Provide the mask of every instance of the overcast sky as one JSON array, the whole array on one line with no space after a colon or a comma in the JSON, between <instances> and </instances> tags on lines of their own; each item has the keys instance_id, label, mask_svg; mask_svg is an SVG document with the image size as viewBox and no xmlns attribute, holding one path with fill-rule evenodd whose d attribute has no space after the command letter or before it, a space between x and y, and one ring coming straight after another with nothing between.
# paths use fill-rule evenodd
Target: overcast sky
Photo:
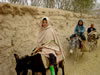
<instances>
[{"instance_id":1,"label":"overcast sky","mask_svg":"<svg viewBox=\"0 0 100 75\"><path fill-rule=\"evenodd\" d=\"M100 0L97 0L98 3L100 3Z\"/></svg>"},{"instance_id":2,"label":"overcast sky","mask_svg":"<svg viewBox=\"0 0 100 75\"><path fill-rule=\"evenodd\" d=\"M98 1L99 4L100 2L100 0L96 0Z\"/></svg>"}]
</instances>

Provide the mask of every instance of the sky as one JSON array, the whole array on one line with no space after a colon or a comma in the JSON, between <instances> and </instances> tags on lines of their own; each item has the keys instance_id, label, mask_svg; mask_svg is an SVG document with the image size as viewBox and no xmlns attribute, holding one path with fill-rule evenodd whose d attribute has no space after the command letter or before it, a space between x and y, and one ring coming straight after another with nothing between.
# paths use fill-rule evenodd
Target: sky
<instances>
[{"instance_id":1,"label":"sky","mask_svg":"<svg viewBox=\"0 0 100 75\"><path fill-rule=\"evenodd\" d=\"M98 3L100 3L100 0L97 0Z\"/></svg>"}]
</instances>

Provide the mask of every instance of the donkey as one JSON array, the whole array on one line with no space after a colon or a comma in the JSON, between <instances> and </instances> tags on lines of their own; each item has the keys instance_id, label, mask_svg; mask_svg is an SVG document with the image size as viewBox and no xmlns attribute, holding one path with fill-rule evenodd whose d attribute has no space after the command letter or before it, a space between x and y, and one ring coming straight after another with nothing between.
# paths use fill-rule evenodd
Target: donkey
<instances>
[{"instance_id":1,"label":"donkey","mask_svg":"<svg viewBox=\"0 0 100 75\"><path fill-rule=\"evenodd\" d=\"M88 34L88 40L90 49L88 50L90 51L97 47L97 43L98 43L99 36L96 31L92 31L92 32Z\"/></svg>"},{"instance_id":2,"label":"donkey","mask_svg":"<svg viewBox=\"0 0 100 75\"><path fill-rule=\"evenodd\" d=\"M14 56L16 60L16 68L15 69L17 73L17 75L27 75L28 71L28 69L32 70L32 75L35 75L35 72L40 72L43 74L41 75L46 75L46 70L50 68L49 67L47 68L46 69L42 61L41 56L40 54L37 54L33 56L27 56L20 58L19 57L17 54L14 54ZM56 65L55 62L56 59L55 56L54 57L51 53L50 55L50 60L49 58L50 64L51 65L53 65L55 70L55 75L57 75L58 71L57 63ZM59 67L63 68L62 69L62 75L64 75L64 65L62 60L60 63L59 61Z\"/></svg>"},{"instance_id":3,"label":"donkey","mask_svg":"<svg viewBox=\"0 0 100 75\"><path fill-rule=\"evenodd\" d=\"M83 50L82 52L83 44L82 46L82 41L79 36L74 35L73 37L70 37L70 39L66 38L68 40L69 44L69 51L70 55L74 55L75 61L79 61L78 60L81 52L81 58L84 54Z\"/></svg>"}]
</instances>

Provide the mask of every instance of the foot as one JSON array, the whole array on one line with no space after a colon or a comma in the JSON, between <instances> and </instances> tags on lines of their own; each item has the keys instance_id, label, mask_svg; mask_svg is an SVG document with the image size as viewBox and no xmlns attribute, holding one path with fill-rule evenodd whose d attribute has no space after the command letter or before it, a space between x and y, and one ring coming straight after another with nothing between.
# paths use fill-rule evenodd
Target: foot
<instances>
[{"instance_id":1,"label":"foot","mask_svg":"<svg viewBox=\"0 0 100 75\"><path fill-rule=\"evenodd\" d=\"M73 50L71 48L70 53L73 54Z\"/></svg>"}]
</instances>

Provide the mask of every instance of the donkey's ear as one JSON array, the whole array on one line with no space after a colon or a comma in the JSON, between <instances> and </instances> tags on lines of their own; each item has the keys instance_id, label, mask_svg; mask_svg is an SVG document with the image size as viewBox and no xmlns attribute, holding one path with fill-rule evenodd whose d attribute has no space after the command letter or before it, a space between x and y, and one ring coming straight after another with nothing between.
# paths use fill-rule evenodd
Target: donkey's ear
<instances>
[{"instance_id":1,"label":"donkey's ear","mask_svg":"<svg viewBox=\"0 0 100 75\"><path fill-rule=\"evenodd\" d=\"M19 59L19 56L16 54L14 54L14 56L16 60L16 63Z\"/></svg>"}]
</instances>

